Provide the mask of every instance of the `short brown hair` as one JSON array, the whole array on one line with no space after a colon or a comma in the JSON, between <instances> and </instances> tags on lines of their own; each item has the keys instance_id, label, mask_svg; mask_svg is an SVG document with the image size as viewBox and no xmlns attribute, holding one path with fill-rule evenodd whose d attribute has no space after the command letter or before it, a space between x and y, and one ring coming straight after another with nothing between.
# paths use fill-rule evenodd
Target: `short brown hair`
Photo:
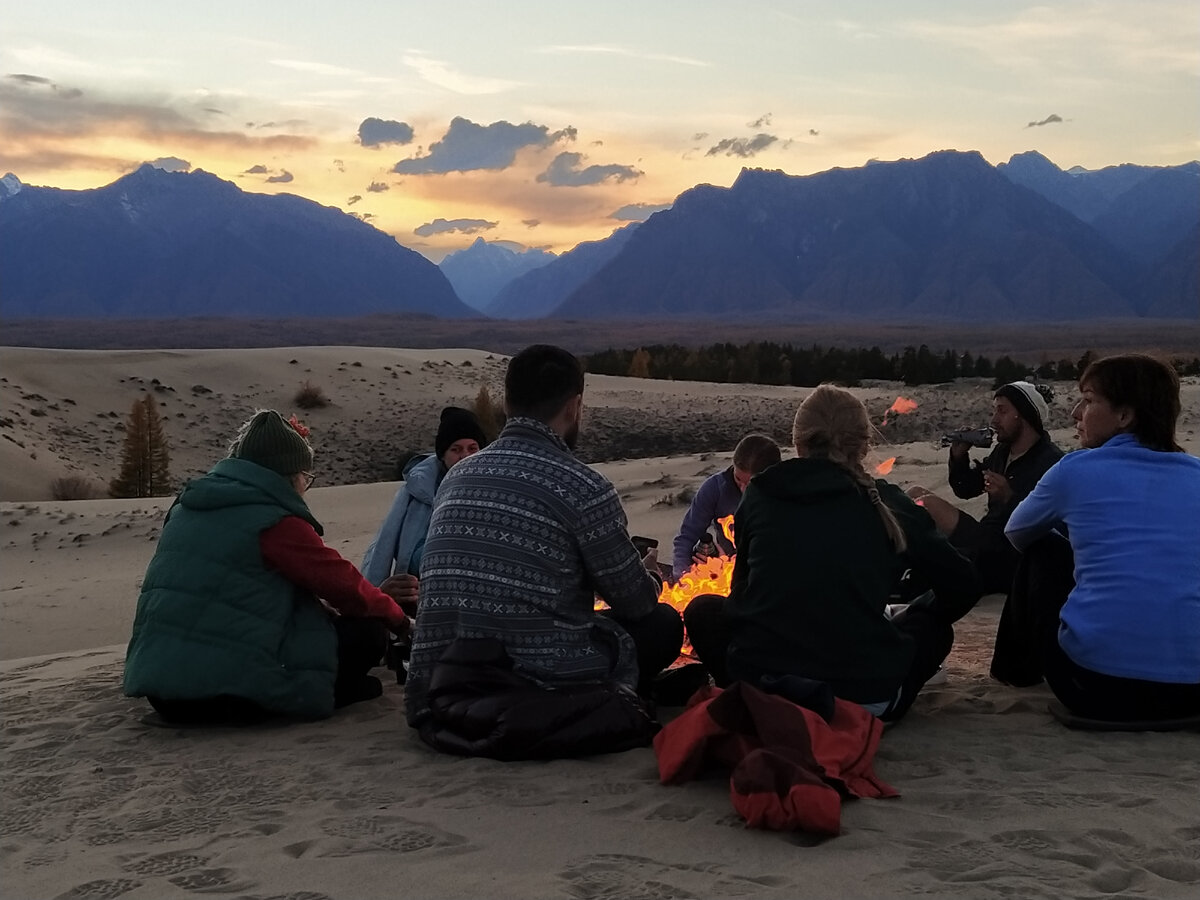
<instances>
[{"instance_id":1,"label":"short brown hair","mask_svg":"<svg viewBox=\"0 0 1200 900\"><path fill-rule=\"evenodd\" d=\"M756 475L781 460L781 451L775 441L769 436L759 433L752 433L743 437L736 446L733 455L733 465L740 470Z\"/></svg>"},{"instance_id":2,"label":"short brown hair","mask_svg":"<svg viewBox=\"0 0 1200 900\"><path fill-rule=\"evenodd\" d=\"M552 345L536 344L525 348L509 360L505 378L505 408L508 415L514 417L529 417L548 423L573 397L583 394L584 387L584 370L579 360L566 350Z\"/></svg>"},{"instance_id":3,"label":"short brown hair","mask_svg":"<svg viewBox=\"0 0 1200 900\"><path fill-rule=\"evenodd\" d=\"M1180 380L1173 367L1153 357L1142 354L1127 354L1106 357L1092 362L1079 378L1080 389L1089 389L1101 395L1114 407L1128 407L1134 416L1130 430L1141 443L1150 449L1167 452L1183 452L1175 438L1176 425L1181 411Z\"/></svg>"}]
</instances>

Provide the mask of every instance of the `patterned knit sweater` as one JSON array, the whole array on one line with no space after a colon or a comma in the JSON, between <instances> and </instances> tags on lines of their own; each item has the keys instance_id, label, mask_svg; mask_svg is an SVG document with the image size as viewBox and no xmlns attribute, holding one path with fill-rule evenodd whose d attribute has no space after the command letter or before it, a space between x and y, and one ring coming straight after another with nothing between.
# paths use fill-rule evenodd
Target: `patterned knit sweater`
<instances>
[{"instance_id":1,"label":"patterned knit sweater","mask_svg":"<svg viewBox=\"0 0 1200 900\"><path fill-rule=\"evenodd\" d=\"M595 596L605 599L618 617L636 621L654 611L662 582L644 568L627 531L627 521L615 487L603 476L575 458L565 444L547 425L529 418L513 418L490 447L457 463L447 474L437 495L420 571L420 595L406 693L408 723L418 725L429 712L426 697L431 671L448 645L457 638L494 637L503 643L518 673L545 687L566 683L609 683L633 689L638 679L633 639L613 620L594 613Z\"/></svg>"}]
</instances>

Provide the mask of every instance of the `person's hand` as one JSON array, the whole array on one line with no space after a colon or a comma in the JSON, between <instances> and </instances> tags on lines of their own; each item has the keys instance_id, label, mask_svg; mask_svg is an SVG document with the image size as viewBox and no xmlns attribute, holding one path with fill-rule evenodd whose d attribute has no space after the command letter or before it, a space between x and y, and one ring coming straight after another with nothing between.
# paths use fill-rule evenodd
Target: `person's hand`
<instances>
[{"instance_id":1,"label":"person's hand","mask_svg":"<svg viewBox=\"0 0 1200 900\"><path fill-rule=\"evenodd\" d=\"M1008 479L1002 474L990 471L984 471L984 489L991 500L995 500L1002 504L1008 502L1012 496L1012 489Z\"/></svg>"},{"instance_id":2,"label":"person's hand","mask_svg":"<svg viewBox=\"0 0 1200 900\"><path fill-rule=\"evenodd\" d=\"M951 441L949 452L952 459L962 459L968 456L971 444L965 441L956 441Z\"/></svg>"},{"instance_id":3,"label":"person's hand","mask_svg":"<svg viewBox=\"0 0 1200 900\"><path fill-rule=\"evenodd\" d=\"M384 579L379 589L407 610L416 610L416 595L420 586L415 575L390 575Z\"/></svg>"},{"instance_id":4,"label":"person's hand","mask_svg":"<svg viewBox=\"0 0 1200 900\"><path fill-rule=\"evenodd\" d=\"M407 642L411 641L413 626L413 619L405 614L402 618L389 621L388 626L389 630L402 642Z\"/></svg>"},{"instance_id":5,"label":"person's hand","mask_svg":"<svg viewBox=\"0 0 1200 900\"><path fill-rule=\"evenodd\" d=\"M709 558L706 554L701 553L693 553L692 560L693 565L704 565Z\"/></svg>"}]
</instances>

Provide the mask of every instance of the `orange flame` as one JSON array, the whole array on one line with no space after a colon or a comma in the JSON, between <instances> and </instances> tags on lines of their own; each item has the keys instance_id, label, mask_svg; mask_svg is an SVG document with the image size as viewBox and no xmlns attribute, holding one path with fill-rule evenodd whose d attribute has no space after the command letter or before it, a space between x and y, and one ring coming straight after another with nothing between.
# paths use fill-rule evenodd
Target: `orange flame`
<instances>
[{"instance_id":1,"label":"orange flame","mask_svg":"<svg viewBox=\"0 0 1200 900\"><path fill-rule=\"evenodd\" d=\"M883 419L883 424L886 425L891 414L904 415L914 412L918 407L917 402L911 399L898 396L891 406L885 413Z\"/></svg>"},{"instance_id":2,"label":"orange flame","mask_svg":"<svg viewBox=\"0 0 1200 900\"><path fill-rule=\"evenodd\" d=\"M718 519L717 522L722 529L724 535L731 545L736 546L734 535L734 517L732 514L726 517Z\"/></svg>"},{"instance_id":3,"label":"orange flame","mask_svg":"<svg viewBox=\"0 0 1200 900\"><path fill-rule=\"evenodd\" d=\"M896 457L892 457L880 463L875 469L876 473L882 476L889 474L892 470L896 461Z\"/></svg>"},{"instance_id":4,"label":"orange flame","mask_svg":"<svg viewBox=\"0 0 1200 900\"><path fill-rule=\"evenodd\" d=\"M677 578L674 584L664 583L658 602L669 604L681 613L696 596L707 594L729 595L736 556L721 555L693 564L689 570ZM730 544L735 544L733 526L734 515L731 515L717 520ZM680 663L693 661L694 655L690 642L686 637L680 656ZM604 609L606 605L597 597L596 610Z\"/></svg>"}]
</instances>

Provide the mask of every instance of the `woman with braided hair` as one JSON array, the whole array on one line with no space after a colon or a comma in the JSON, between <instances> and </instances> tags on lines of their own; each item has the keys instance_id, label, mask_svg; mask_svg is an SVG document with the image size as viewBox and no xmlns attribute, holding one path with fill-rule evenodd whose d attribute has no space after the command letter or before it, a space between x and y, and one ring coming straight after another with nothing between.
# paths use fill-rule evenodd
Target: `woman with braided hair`
<instances>
[{"instance_id":1,"label":"woman with braided hair","mask_svg":"<svg viewBox=\"0 0 1200 900\"><path fill-rule=\"evenodd\" d=\"M905 715L922 686L938 669L954 642L952 624L972 608L981 593L971 564L938 532L930 516L896 486L868 474L863 463L870 447L870 421L863 404L847 390L822 384L799 406L792 431L797 458L776 464L752 480L735 515L736 560L730 596L723 603L723 616L685 615L692 642L720 685L723 676L794 696L827 684L833 695L857 703L888 722ZM885 611L894 585L907 568L933 589L890 620Z\"/></svg>"}]
</instances>

